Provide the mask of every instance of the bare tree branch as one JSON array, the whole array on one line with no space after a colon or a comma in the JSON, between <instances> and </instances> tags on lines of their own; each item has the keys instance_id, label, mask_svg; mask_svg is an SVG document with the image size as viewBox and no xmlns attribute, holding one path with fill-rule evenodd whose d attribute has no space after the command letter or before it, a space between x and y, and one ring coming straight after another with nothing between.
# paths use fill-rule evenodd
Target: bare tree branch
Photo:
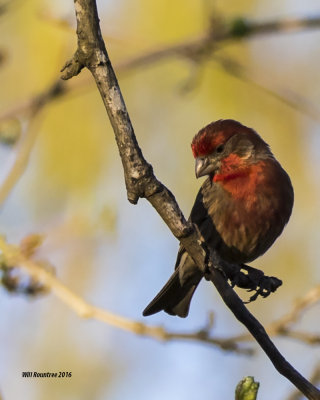
<instances>
[{"instance_id":1,"label":"bare tree branch","mask_svg":"<svg viewBox=\"0 0 320 400\"><path fill-rule=\"evenodd\" d=\"M196 331L187 333L183 332L171 332L167 330L162 326L151 326L138 321L123 317L88 303L62 283L51 271L43 267L43 262L36 261L31 258L35 249L33 247L35 241L38 241L38 235L32 235L23 240L19 247L8 244L4 238L0 236L0 249L1 255L0 264L0 268L4 271L18 267L23 271L25 271L35 280L31 284L36 288L40 289L39 293L32 290L24 290L22 293L32 295L41 294L49 290L58 298L78 315L82 318L93 319L123 330L128 331L137 335L149 337L164 342L176 340L196 341L215 346L223 350L249 355L253 353L252 349L241 347L236 343L223 338L213 337L210 333L212 326L212 321L209 321L208 325ZM11 289L11 291L20 292L17 287ZM15 284L19 284L16 280Z\"/></svg>"},{"instance_id":2,"label":"bare tree branch","mask_svg":"<svg viewBox=\"0 0 320 400\"><path fill-rule=\"evenodd\" d=\"M0 113L0 122L12 118L26 118L28 126L25 133L24 138L20 144L17 156L15 162L10 170L8 175L0 187L0 205L4 203L27 166L29 157L36 139L37 133L35 129L31 128L34 125L33 120L46 105L66 95L74 92L76 88L91 88L91 86L85 78L79 85L70 86L58 79L43 92L15 106L10 109ZM216 48L214 44L216 40L223 41L224 36L212 37L208 48L208 35L204 35L199 38L195 39L179 44L148 52L139 56L134 57L117 65L117 71L122 72L130 71L133 69L160 61L160 59L181 56L192 59L197 55L197 68L199 68L199 62L208 60L210 55ZM261 79L246 71L245 68L238 63L224 57L215 55L213 59L229 74L261 89L266 93L274 97L285 104L294 109L305 114L318 121L320 118L319 109L301 95L283 88L271 87L272 84L267 85ZM267 33L274 32L278 32L280 28L273 31L271 27L284 26L296 26L301 28L310 26L314 27L318 27L320 18L289 20L286 22L280 21L261 24L252 22L247 23L255 28L250 35L260 32L260 25L263 32ZM195 87L196 79L191 85L189 81L185 88Z\"/></svg>"},{"instance_id":3,"label":"bare tree branch","mask_svg":"<svg viewBox=\"0 0 320 400\"><path fill-rule=\"evenodd\" d=\"M315 368L310 378L310 382L311 382L315 385L319 383L320 381L320 364L318 364ZM302 396L300 392L296 390L290 394L287 399L288 400L302 400Z\"/></svg>"},{"instance_id":4,"label":"bare tree branch","mask_svg":"<svg viewBox=\"0 0 320 400\"><path fill-rule=\"evenodd\" d=\"M0 206L2 205L22 175L28 163L30 154L32 150L38 134L39 129L34 118L28 124L25 134L23 138L19 144L19 148L17 153L16 158L8 174L5 178L3 182L0 187Z\"/></svg>"},{"instance_id":5,"label":"bare tree branch","mask_svg":"<svg viewBox=\"0 0 320 400\"><path fill-rule=\"evenodd\" d=\"M290 311L282 317L273 322L266 327L266 330L270 336L284 336L294 338L309 344L320 344L320 335L311 334L306 332L301 332L295 331L291 329L292 325L297 322L302 316L305 311L309 308L320 302L320 285L318 285L308 291L304 296L297 300ZM240 335L229 337L230 342L235 342L248 341L252 339L251 335L247 334Z\"/></svg>"},{"instance_id":6,"label":"bare tree branch","mask_svg":"<svg viewBox=\"0 0 320 400\"><path fill-rule=\"evenodd\" d=\"M0 121L7 119L13 118L20 117L25 115L26 118L30 119L40 111L40 109L50 101L58 97L63 94L66 89L66 84L59 79L57 79L54 83L50 85L47 89L35 96L28 100L16 105L10 109L5 111L0 114Z\"/></svg>"},{"instance_id":7,"label":"bare tree branch","mask_svg":"<svg viewBox=\"0 0 320 400\"><path fill-rule=\"evenodd\" d=\"M237 40L263 34L286 32L320 27L320 16L260 22L250 21L243 18L237 18L230 21L224 21L221 15L211 19L211 24L208 30L198 37L170 46L165 47L136 56L117 65L117 71L124 72L173 57L182 57L196 62L199 69L199 63L208 60L220 45L232 40ZM12 118L26 118L28 126L23 139L20 144L16 160L6 178L0 187L0 206L4 202L23 173L28 163L28 159L36 139L37 133L33 126L33 120L46 105L62 96L74 91L79 85L70 86L58 79L43 92L5 111L0 114L0 121ZM236 62L215 55L214 59L228 73L238 78L254 85L291 107L308 115L314 119L319 121L319 110L304 98L296 93L277 88L271 89L247 72ZM83 87L91 87L85 79L79 86ZM190 81L188 87L190 88Z\"/></svg>"},{"instance_id":8,"label":"bare tree branch","mask_svg":"<svg viewBox=\"0 0 320 400\"><path fill-rule=\"evenodd\" d=\"M165 46L128 59L117 64L116 68L118 72L123 72L130 71L136 68L153 64L160 61L181 56L190 59L198 58L199 55L207 57L217 49L217 44L232 40L240 40L250 38L262 34L272 34L293 32L308 29L320 29L320 16L316 16L296 18L287 18L262 22L251 21L241 17L236 18L230 21L224 21L222 16L218 16L213 19L208 30L197 37L169 46ZM58 79L48 89L36 96L23 102L4 112L0 113L0 120L17 116L22 113L28 112L39 100L46 98L48 102L68 93L78 86L71 87ZM300 100L295 98L291 101L285 97L282 93L273 93L277 90L272 90L271 95L276 94L279 99L298 109ZM240 70L231 67L225 61L223 65L227 72L238 75ZM82 84L87 85L88 83L85 79ZM218 57L217 62L224 61ZM315 112L309 113L314 117ZM247 77L239 77L247 80ZM305 99L301 99L304 105ZM262 90L267 90L264 86ZM261 86L261 82L257 85Z\"/></svg>"},{"instance_id":9,"label":"bare tree branch","mask_svg":"<svg viewBox=\"0 0 320 400\"><path fill-rule=\"evenodd\" d=\"M63 284L52 272L53 268L44 268L44 263L47 267L48 262L38 261L33 259L36 251L43 241L43 236L33 234L23 238L19 247L8 244L4 238L0 237L0 268L2 272L2 283L10 292L33 296L41 294L47 294L49 290L81 317L94 319L120 329L129 331L136 334L153 338L162 341L183 340L200 342L218 347L223 350L249 355L253 354L253 349L249 347L242 347L240 342L252 341L253 337L247 334L226 338L215 337L212 333L214 314L210 313L207 323L200 329L193 332L170 332L162 326L152 326L125 318L89 304ZM305 310L320 301L320 285L309 292L295 304L290 312L267 327L268 335L277 336L285 335L294 337L295 333L291 334L288 325L296 322ZM301 331L300 336L296 338L309 344L320 344L320 338ZM16 273L17 268L26 271L31 278L26 285L21 283Z\"/></svg>"},{"instance_id":10,"label":"bare tree branch","mask_svg":"<svg viewBox=\"0 0 320 400\"><path fill-rule=\"evenodd\" d=\"M305 97L298 93L284 86L275 85L272 81L264 76L263 78L253 71L249 71L245 66L234 60L220 55L214 55L212 61L230 75L248 84L261 90L265 93L278 100L282 103L297 111L310 117L316 121L320 121L320 109Z\"/></svg>"},{"instance_id":11,"label":"bare tree branch","mask_svg":"<svg viewBox=\"0 0 320 400\"><path fill-rule=\"evenodd\" d=\"M241 17L226 21L220 15L211 19L211 23L209 29L203 34L193 39L152 51L138 57L134 57L119 64L117 69L121 70L134 68L179 55L187 58L199 60L199 58L208 57L208 55L216 50L218 45L225 44L231 40L235 41L249 38L264 34L287 33L311 28L316 29L320 29L320 16L309 17L280 19L271 21L262 22L250 21Z\"/></svg>"},{"instance_id":12,"label":"bare tree branch","mask_svg":"<svg viewBox=\"0 0 320 400\"><path fill-rule=\"evenodd\" d=\"M72 59L64 66L62 78L68 79L78 74L84 66L89 69L95 80L113 128L124 170L125 179L129 201L135 204L140 197L145 197L154 207L173 233L180 241L203 273L210 271L210 279L216 287L223 300L238 320L244 324L266 353L278 371L292 382L309 399L320 400L320 391L309 382L286 361L269 338L263 327L246 308L241 300L227 282L219 269L211 266L216 262L212 258L208 264L207 260L208 252L205 248L205 244L197 230L189 223L185 219L172 193L154 177L151 165L146 162L138 145L130 119L115 75L102 38L95 0L74 0L77 22L78 47Z\"/></svg>"},{"instance_id":13,"label":"bare tree branch","mask_svg":"<svg viewBox=\"0 0 320 400\"><path fill-rule=\"evenodd\" d=\"M18 145L18 149L15 160L9 172L0 187L0 206L2 205L24 172L29 160L30 155L37 137L39 131L38 122L38 118L40 113L49 100L61 93L61 83L57 83L52 86L47 91L31 100L27 108L28 116L27 123L24 134ZM5 116L8 117L13 117L10 113Z\"/></svg>"}]
</instances>

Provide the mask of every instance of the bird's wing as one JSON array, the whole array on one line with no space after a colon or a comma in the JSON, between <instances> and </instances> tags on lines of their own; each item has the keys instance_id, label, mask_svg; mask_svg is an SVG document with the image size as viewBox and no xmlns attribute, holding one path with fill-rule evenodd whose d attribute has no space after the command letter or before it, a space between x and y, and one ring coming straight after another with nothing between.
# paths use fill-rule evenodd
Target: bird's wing
<instances>
[{"instance_id":1,"label":"bird's wing","mask_svg":"<svg viewBox=\"0 0 320 400\"><path fill-rule=\"evenodd\" d=\"M208 214L206 209L203 203L203 196L201 188L198 193L194 204L192 209L188 220L197 225L201 231L201 225L206 222L204 221L208 218ZM175 269L184 261L183 258L186 252L184 247L181 244L178 251L176 262L175 265Z\"/></svg>"},{"instance_id":2,"label":"bird's wing","mask_svg":"<svg viewBox=\"0 0 320 400\"><path fill-rule=\"evenodd\" d=\"M200 232L208 246L209 246L213 251L222 240L216 229L214 222L214 215L210 215L210 213L214 213L219 207L216 186L209 177L208 177L203 184L200 189L197 196L189 218L190 221L198 226Z\"/></svg>"}]
</instances>

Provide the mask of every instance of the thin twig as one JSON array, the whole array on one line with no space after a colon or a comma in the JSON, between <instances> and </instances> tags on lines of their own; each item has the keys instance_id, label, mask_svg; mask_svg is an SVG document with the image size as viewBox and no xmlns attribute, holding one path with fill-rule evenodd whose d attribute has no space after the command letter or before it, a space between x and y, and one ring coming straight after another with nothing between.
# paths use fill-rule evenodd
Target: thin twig
<instances>
[{"instance_id":1,"label":"thin twig","mask_svg":"<svg viewBox=\"0 0 320 400\"><path fill-rule=\"evenodd\" d=\"M202 342L205 344L213 345L227 351L231 351L243 354L252 354L254 349L241 347L240 343L252 341L253 337L247 334L224 338L218 338L213 336L211 332L213 324L213 313L210 314L209 323L202 328L193 332L171 332L160 326L149 326L139 321L134 321L111 313L102 309L89 304L67 287L47 269L44 269L42 264L31 259L34 255L35 250L42 243L42 236L36 235L30 235L23 239L19 247L8 244L4 238L0 237L0 249L5 266L23 269L33 278L37 286L47 290L51 290L57 297L74 311L81 317L95 319L114 327L134 333L139 335L148 336L161 341L184 340ZM290 312L267 327L269 335L276 336L287 335L309 344L320 344L320 339L318 336L309 334L304 332L296 332L288 329L288 325L297 321L302 315L305 310L315 304L319 300L320 294L320 290L317 286L307 293L302 299L298 300ZM18 291L15 288L13 292Z\"/></svg>"},{"instance_id":2,"label":"thin twig","mask_svg":"<svg viewBox=\"0 0 320 400\"><path fill-rule=\"evenodd\" d=\"M21 103L17 104L11 108L0 113L0 121L12 118L21 117L28 119L30 119L39 112L41 108L51 101L58 97L67 92L65 82L58 79L54 82L47 88L44 91Z\"/></svg>"},{"instance_id":3,"label":"thin twig","mask_svg":"<svg viewBox=\"0 0 320 400\"><path fill-rule=\"evenodd\" d=\"M270 34L291 32L308 29L320 29L320 16L312 16L310 17L292 18L273 20L274 21L259 22L251 21L244 18L238 18L224 23L216 18L214 23L208 31L194 38L175 44L149 51L118 63L115 69L120 73L130 71L136 68L153 64L162 60L167 60L171 58L182 57L189 59L197 55L202 55L207 57L217 49L217 45L229 40L240 40L262 34ZM19 116L24 113L29 111L39 99L45 97L48 101L52 101L61 96L66 95L79 86L77 85L71 87L57 79L47 90L21 103L16 105L10 109L0 113L0 120ZM304 105L303 109L314 118L314 112L308 112L308 105L303 98L297 98L295 94L293 100L287 99L285 95L274 90L268 89L269 93L293 107L299 109L300 101ZM52 87L60 85L60 91L52 92ZM226 72L236 74L234 70L226 68ZM266 90L265 85L256 84L264 90ZM86 86L89 83L85 80L81 83ZM247 79L247 76L240 76L241 79ZM217 29L221 31L217 35Z\"/></svg>"},{"instance_id":4,"label":"thin twig","mask_svg":"<svg viewBox=\"0 0 320 400\"><path fill-rule=\"evenodd\" d=\"M249 71L245 66L234 60L220 55L219 56L215 54L212 60L228 74L246 83L263 91L264 93L269 95L298 112L308 116L316 121L320 121L320 109L310 101L299 93L287 88L276 85L270 80L266 80L266 76L262 78L253 71Z\"/></svg>"},{"instance_id":5,"label":"thin twig","mask_svg":"<svg viewBox=\"0 0 320 400\"><path fill-rule=\"evenodd\" d=\"M29 158L39 132L39 116L44 107L50 99L61 93L61 84L59 83L51 86L46 92L35 98L32 101L28 106L28 113L27 126L24 128L25 132L22 139L18 145L18 148L15 160L8 174L5 178L0 187L0 206L3 204L24 172L28 164Z\"/></svg>"},{"instance_id":6,"label":"thin twig","mask_svg":"<svg viewBox=\"0 0 320 400\"><path fill-rule=\"evenodd\" d=\"M151 165L146 162L138 145L130 119L118 83L102 38L96 4L95 0L75 0L75 7L77 23L78 47L72 59L64 65L62 79L69 79L78 74L85 67L89 69L95 80L113 128L124 170L125 179L129 201L135 204L140 197L145 197L154 207L173 233L180 241L198 266L201 271L208 271L209 266L207 260L208 251L205 251L205 244L199 233L190 223L186 221L172 193L155 178ZM290 365L277 349L266 333L263 327L246 308L241 300L227 282L219 269L210 267L210 279L214 284L225 303L239 321L244 324L257 341L268 356L278 371L288 379L303 393L311 400L320 400L320 391L309 382L297 371Z\"/></svg>"},{"instance_id":7,"label":"thin twig","mask_svg":"<svg viewBox=\"0 0 320 400\"><path fill-rule=\"evenodd\" d=\"M301 317L303 312L308 308L312 306L320 301L320 285L317 285L309 291L301 298L297 300L291 311L279 320L278 320L276 324L270 328L275 330L283 327L288 328L290 324L297 322Z\"/></svg>"},{"instance_id":8,"label":"thin twig","mask_svg":"<svg viewBox=\"0 0 320 400\"><path fill-rule=\"evenodd\" d=\"M9 172L6 176L3 182L0 187L0 206L2 205L9 195L15 186L17 182L24 172L28 163L30 154L32 150L37 137L39 131L38 126L38 121L35 117L28 122L28 126L26 130L25 134L22 140L19 144L19 146L14 163Z\"/></svg>"},{"instance_id":9,"label":"thin twig","mask_svg":"<svg viewBox=\"0 0 320 400\"><path fill-rule=\"evenodd\" d=\"M242 18L236 19L225 25L216 20L212 27L205 33L196 38L174 45L151 51L118 64L116 68L120 73L132 70L136 68L157 62L163 59L180 56L191 60L204 61L217 49L217 44L231 39L236 40L261 34L285 32L309 28L320 28L320 17L316 17L301 18L263 22L248 21ZM51 102L73 91L78 85L72 87L59 79L43 92L5 111L0 114L0 121L11 118L21 117L25 114L28 126L24 138L19 145L18 153L15 161L8 174L0 187L0 205L3 204L26 169L30 155L37 137L37 131L34 127L34 119L41 109ZM234 63L227 62L223 57L215 58L228 73L254 85L296 110L302 112L316 120L320 119L318 110L303 97L291 91L289 95L285 92L276 88L272 89L264 84L259 82ZM86 79L81 83L81 87L91 87ZM219 29L218 34L213 28Z\"/></svg>"},{"instance_id":10,"label":"thin twig","mask_svg":"<svg viewBox=\"0 0 320 400\"><path fill-rule=\"evenodd\" d=\"M13 245L8 244L4 238L0 236L0 249L3 261L7 267L18 267L26 272L40 284L51 290L53 294L77 314L82 318L93 319L102 322L119 329L131 332L137 335L149 337L161 341L166 342L176 340L183 340L200 342L215 346L226 351L230 351L248 355L252 354L252 349L240 347L235 343L229 341L222 338L216 338L209 334L210 326L204 328L197 331L188 333L180 332L171 332L167 330L162 326L151 326L138 321L123 317L98 307L89 304L66 286L56 277L49 271L43 268L43 266L24 254L23 249Z\"/></svg>"},{"instance_id":11,"label":"thin twig","mask_svg":"<svg viewBox=\"0 0 320 400\"><path fill-rule=\"evenodd\" d=\"M320 16L316 15L314 16L291 18L280 19L272 21L260 22L248 22L249 31L249 35L252 36L259 34L281 33L285 33L292 32L304 29L319 29L320 25Z\"/></svg>"}]
</instances>

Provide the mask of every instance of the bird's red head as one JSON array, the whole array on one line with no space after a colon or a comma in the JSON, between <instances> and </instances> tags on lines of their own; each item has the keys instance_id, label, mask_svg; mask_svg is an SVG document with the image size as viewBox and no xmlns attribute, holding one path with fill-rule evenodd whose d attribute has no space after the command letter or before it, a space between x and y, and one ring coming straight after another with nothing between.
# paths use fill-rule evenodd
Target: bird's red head
<instances>
[{"instance_id":1,"label":"bird's red head","mask_svg":"<svg viewBox=\"0 0 320 400\"><path fill-rule=\"evenodd\" d=\"M229 119L225 120L220 120L213 122L202 129L197 134L193 139L191 146L193 154L196 159L196 176L199 177L205 175L209 175L218 171L222 168L227 169L232 165L232 169L242 168L243 165L252 163L262 158L273 157L268 145L262 139L253 129L249 128L234 120Z\"/></svg>"},{"instance_id":2,"label":"bird's red head","mask_svg":"<svg viewBox=\"0 0 320 400\"><path fill-rule=\"evenodd\" d=\"M200 157L207 156L213 153L219 146L223 145L233 136L237 134L241 134L246 135L256 140L258 138L262 140L258 134L254 130L243 125L241 123L231 119L224 120L219 120L211 123L205 127L200 130L194 137L191 144L192 151L195 158Z\"/></svg>"}]
</instances>

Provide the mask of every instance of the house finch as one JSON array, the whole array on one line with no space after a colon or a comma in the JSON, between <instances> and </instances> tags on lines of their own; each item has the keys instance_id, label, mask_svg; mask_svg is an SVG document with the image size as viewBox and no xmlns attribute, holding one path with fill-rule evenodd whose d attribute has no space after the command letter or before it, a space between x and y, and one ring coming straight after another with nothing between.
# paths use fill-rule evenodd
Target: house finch
<instances>
[{"instance_id":1,"label":"house finch","mask_svg":"<svg viewBox=\"0 0 320 400\"><path fill-rule=\"evenodd\" d=\"M195 161L195 173L197 178L208 175L197 196L189 218L191 222L197 225L209 248L227 262L237 264L250 262L266 252L283 230L291 214L294 196L290 178L273 155L267 143L253 130L234 120L218 120L201 129L193 139L191 146ZM164 287L145 309L142 315L147 316L163 310L169 314L184 317L188 315L191 298L203 275L184 248L180 245L174 272Z\"/></svg>"}]
</instances>

